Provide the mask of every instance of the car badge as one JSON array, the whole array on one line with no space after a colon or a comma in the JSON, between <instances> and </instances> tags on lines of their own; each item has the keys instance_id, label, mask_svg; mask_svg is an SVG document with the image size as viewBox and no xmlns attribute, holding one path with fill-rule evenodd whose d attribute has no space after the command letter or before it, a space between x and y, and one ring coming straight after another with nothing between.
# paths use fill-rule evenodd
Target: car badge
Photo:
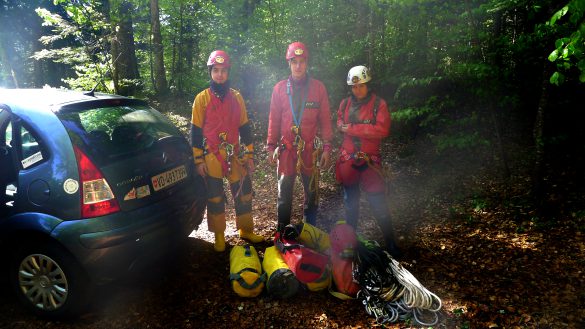
<instances>
[{"instance_id":1,"label":"car badge","mask_svg":"<svg viewBox=\"0 0 585 329\"><path fill-rule=\"evenodd\" d=\"M79 188L79 182L76 180L69 178L64 182L63 186L64 190L67 194L73 194L77 192Z\"/></svg>"},{"instance_id":2,"label":"car badge","mask_svg":"<svg viewBox=\"0 0 585 329\"><path fill-rule=\"evenodd\" d=\"M298 48L294 51L295 55L299 56L303 55L304 51L302 50L304 49Z\"/></svg>"},{"instance_id":3,"label":"car badge","mask_svg":"<svg viewBox=\"0 0 585 329\"><path fill-rule=\"evenodd\" d=\"M221 56L216 56L215 61L215 62L220 64L224 63L224 58Z\"/></svg>"},{"instance_id":4,"label":"car badge","mask_svg":"<svg viewBox=\"0 0 585 329\"><path fill-rule=\"evenodd\" d=\"M164 164L166 164L168 162L168 158L165 151L164 153L163 151L162 155L162 159Z\"/></svg>"}]
</instances>

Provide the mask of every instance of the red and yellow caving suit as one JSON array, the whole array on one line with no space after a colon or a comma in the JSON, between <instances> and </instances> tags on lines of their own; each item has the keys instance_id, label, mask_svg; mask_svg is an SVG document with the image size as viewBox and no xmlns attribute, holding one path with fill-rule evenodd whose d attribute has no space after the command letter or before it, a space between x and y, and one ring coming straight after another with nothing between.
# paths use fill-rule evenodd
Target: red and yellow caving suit
<instances>
[{"instance_id":1,"label":"red and yellow caving suit","mask_svg":"<svg viewBox=\"0 0 585 329\"><path fill-rule=\"evenodd\" d=\"M251 215L252 205L252 185L246 170L242 164L253 157L253 144L251 132L251 128L243 98L238 91L231 89L227 92L222 100L212 92L211 88L207 88L196 96L192 112L191 142L196 165L205 162L208 169L208 175L206 179L208 199L207 208L208 229L216 234L224 232L226 227L225 216L225 202L223 186L223 177L227 178L235 202L236 222L237 228L244 232L253 232L253 220ZM245 151L241 154L240 140L245 146ZM228 156L228 152L233 152L232 157Z\"/></svg>"}]
</instances>

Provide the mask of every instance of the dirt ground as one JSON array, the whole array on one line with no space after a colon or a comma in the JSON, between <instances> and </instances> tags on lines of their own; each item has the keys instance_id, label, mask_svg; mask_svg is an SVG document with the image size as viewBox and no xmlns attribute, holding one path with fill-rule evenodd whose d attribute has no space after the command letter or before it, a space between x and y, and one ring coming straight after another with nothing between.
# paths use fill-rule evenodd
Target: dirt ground
<instances>
[{"instance_id":1,"label":"dirt ground","mask_svg":"<svg viewBox=\"0 0 585 329\"><path fill-rule=\"evenodd\" d=\"M522 207L499 197L499 185L478 165L470 166L455 159L431 166L421 166L416 154L405 154L399 145L387 145L388 162L392 165L389 204L394 221L399 245L405 253L400 263L428 289L438 295L443 302L439 323L432 328L585 328L585 242L582 234L585 221L583 214L568 214L566 219L544 229L524 219L531 217ZM291 299L275 299L264 293L256 298L246 299L238 297L231 289L229 275L229 252L215 253L212 247L213 235L207 232L205 220L198 230L194 231L183 248L147 270L99 289L88 312L79 318L68 321L49 321L31 316L16 302L5 281L0 282L0 328L312 328L407 328L418 327L409 320L380 326L356 300L342 301L325 292L303 291ZM255 201L253 210L257 231L269 241L274 234L276 223L276 180L273 169L260 161L254 176ZM330 170L324 172L321 184L321 206L317 226L328 229L343 216L341 192ZM381 235L364 202L363 215L357 232L366 238L381 241ZM241 244L235 229L232 204L228 208L227 240L229 245ZM293 222L301 218L302 202L298 185L293 212ZM261 252L270 242L256 245ZM267 155L258 152L260 160ZM513 199L514 192L505 196Z\"/></svg>"}]
</instances>

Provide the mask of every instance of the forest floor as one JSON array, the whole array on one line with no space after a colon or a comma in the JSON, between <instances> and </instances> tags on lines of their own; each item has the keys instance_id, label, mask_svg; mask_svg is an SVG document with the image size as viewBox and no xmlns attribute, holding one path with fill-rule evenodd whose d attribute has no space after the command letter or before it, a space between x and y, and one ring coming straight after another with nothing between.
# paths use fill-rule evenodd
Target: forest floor
<instances>
[{"instance_id":1,"label":"forest floor","mask_svg":"<svg viewBox=\"0 0 585 329\"><path fill-rule=\"evenodd\" d=\"M429 147L423 144L419 147L389 143L384 146L385 159L391 166L389 202L399 244L404 253L399 262L428 289L439 296L443 303L438 322L433 328L585 328L585 213L570 212L554 221L534 220L534 215L523 201L528 180L519 175L506 188L499 183L497 169L486 167L484 159L471 154L453 154L438 161ZM302 291L291 299L275 299L264 293L256 298L242 299L232 291L229 279L229 252L217 253L213 251L213 239L205 222L192 234L185 247L148 271L103 287L96 295L90 311L79 318L69 321L48 321L33 317L18 305L4 283L0 283L0 328L298 328L417 328L412 319L380 325L366 313L363 305L354 300L342 301L326 292ZM266 154L261 151L263 134L257 137L258 163L253 179L255 195L253 211L256 231L270 241L274 235L276 224L276 171L265 163ZM324 171L321 183L321 205L317 226L328 230L343 214L342 195L330 169ZM381 235L365 204L357 234L381 241ZM237 235L232 203L228 207L227 241L230 246L243 243ZM298 222L302 216L302 190L297 183L292 220ZM184 130L188 123L186 117L170 113L171 118ZM256 246L261 252L271 244L267 242ZM255 131L264 131L265 127L256 127Z\"/></svg>"}]
</instances>

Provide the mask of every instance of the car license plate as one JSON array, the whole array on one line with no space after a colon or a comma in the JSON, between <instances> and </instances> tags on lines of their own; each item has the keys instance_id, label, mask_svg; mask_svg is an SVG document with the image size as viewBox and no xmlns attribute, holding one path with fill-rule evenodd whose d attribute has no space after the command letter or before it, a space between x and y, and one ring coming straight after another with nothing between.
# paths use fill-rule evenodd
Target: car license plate
<instances>
[{"instance_id":1,"label":"car license plate","mask_svg":"<svg viewBox=\"0 0 585 329\"><path fill-rule=\"evenodd\" d=\"M151 178L153 189L156 191L166 188L186 178L187 176L186 167L183 165L162 173Z\"/></svg>"}]
</instances>

